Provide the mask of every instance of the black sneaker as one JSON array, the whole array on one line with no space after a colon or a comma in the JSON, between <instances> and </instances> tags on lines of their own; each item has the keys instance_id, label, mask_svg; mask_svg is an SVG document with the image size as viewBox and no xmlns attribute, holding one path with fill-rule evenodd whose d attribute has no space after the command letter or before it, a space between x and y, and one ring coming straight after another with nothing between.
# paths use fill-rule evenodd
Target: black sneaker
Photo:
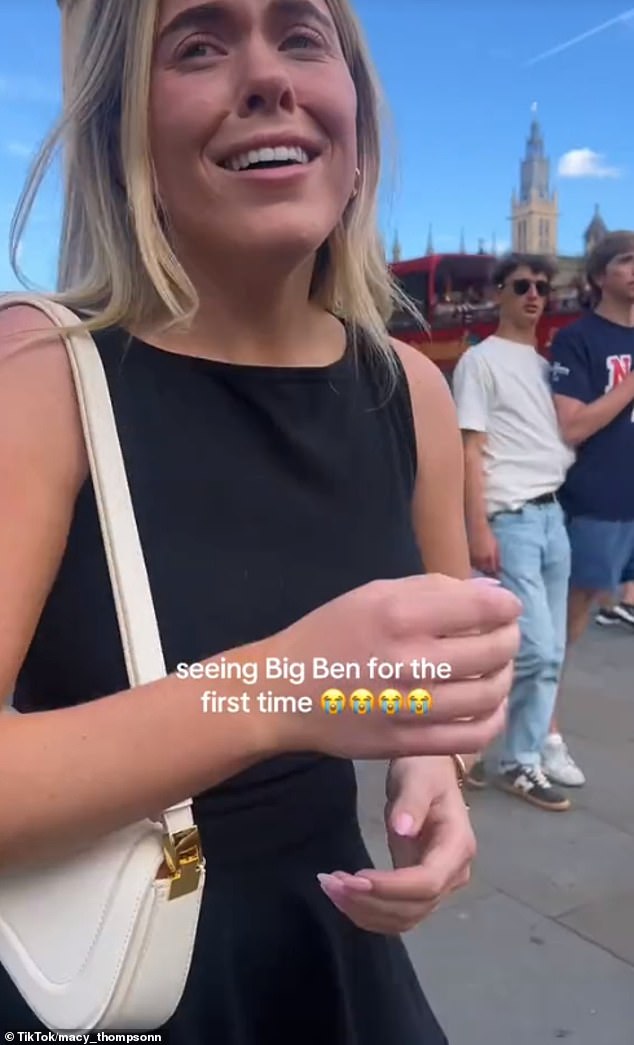
<instances>
[{"instance_id":1,"label":"black sneaker","mask_svg":"<svg viewBox=\"0 0 634 1045\"><path fill-rule=\"evenodd\" d=\"M609 609L602 608L598 611L595 617L595 622L602 626L620 625L625 624L634 629L634 605L626 603L620 603Z\"/></svg>"},{"instance_id":2,"label":"black sneaker","mask_svg":"<svg viewBox=\"0 0 634 1045\"><path fill-rule=\"evenodd\" d=\"M501 789L543 809L555 811L564 811L569 809L571 805L570 801L562 792L555 788L544 774L540 767L524 766L517 766L499 775L497 782Z\"/></svg>"},{"instance_id":3,"label":"black sneaker","mask_svg":"<svg viewBox=\"0 0 634 1045\"><path fill-rule=\"evenodd\" d=\"M478 760L473 765L466 777L466 785L469 789L476 790L481 790L487 787L487 778L485 765L483 760Z\"/></svg>"},{"instance_id":4,"label":"black sneaker","mask_svg":"<svg viewBox=\"0 0 634 1045\"><path fill-rule=\"evenodd\" d=\"M622 602L613 607L613 612L619 621L628 625L634 628L634 605Z\"/></svg>"}]
</instances>

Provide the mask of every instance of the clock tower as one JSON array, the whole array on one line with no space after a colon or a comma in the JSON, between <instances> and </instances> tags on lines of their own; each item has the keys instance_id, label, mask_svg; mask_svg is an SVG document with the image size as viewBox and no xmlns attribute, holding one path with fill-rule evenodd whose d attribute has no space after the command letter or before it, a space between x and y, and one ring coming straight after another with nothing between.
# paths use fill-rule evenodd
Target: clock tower
<instances>
[{"instance_id":1,"label":"clock tower","mask_svg":"<svg viewBox=\"0 0 634 1045\"><path fill-rule=\"evenodd\" d=\"M519 193L513 193L511 205L512 239L512 249L516 252L557 256L557 245L558 200L556 192L551 193L549 181L550 164L545 154L544 141L540 125L536 117L536 106L533 106L534 117L531 125L524 158L520 165L520 180Z\"/></svg>"}]
</instances>

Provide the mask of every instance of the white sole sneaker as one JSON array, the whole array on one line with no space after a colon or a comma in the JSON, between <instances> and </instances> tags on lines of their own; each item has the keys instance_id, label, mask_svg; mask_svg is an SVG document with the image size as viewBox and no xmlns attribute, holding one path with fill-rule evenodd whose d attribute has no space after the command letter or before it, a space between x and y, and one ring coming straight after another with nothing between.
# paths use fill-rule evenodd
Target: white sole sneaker
<instances>
[{"instance_id":1,"label":"white sole sneaker","mask_svg":"<svg viewBox=\"0 0 634 1045\"><path fill-rule=\"evenodd\" d=\"M586 779L579 767L570 768L562 772L552 771L545 762L542 767L545 774L552 783L557 785L571 788L578 787L583 787L586 783Z\"/></svg>"},{"instance_id":2,"label":"white sole sneaker","mask_svg":"<svg viewBox=\"0 0 634 1045\"><path fill-rule=\"evenodd\" d=\"M566 787L581 787L585 785L586 779L582 771L570 755L565 742L561 741L559 743L550 745L547 743L542 754L542 769L545 774L553 783Z\"/></svg>"}]
</instances>

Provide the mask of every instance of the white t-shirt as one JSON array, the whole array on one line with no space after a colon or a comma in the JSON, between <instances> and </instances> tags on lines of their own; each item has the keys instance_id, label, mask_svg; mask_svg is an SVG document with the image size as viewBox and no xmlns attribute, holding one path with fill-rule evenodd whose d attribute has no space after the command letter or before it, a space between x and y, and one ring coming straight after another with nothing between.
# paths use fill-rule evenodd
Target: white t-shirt
<instances>
[{"instance_id":1,"label":"white t-shirt","mask_svg":"<svg viewBox=\"0 0 634 1045\"><path fill-rule=\"evenodd\" d=\"M549 364L531 345L518 343L493 335L467 350L460 359L454 371L452 385L461 429L487 433L484 455L487 514L518 509L528 500L558 490L575 458L574 452L564 442L560 434L549 382Z\"/></svg>"}]
</instances>

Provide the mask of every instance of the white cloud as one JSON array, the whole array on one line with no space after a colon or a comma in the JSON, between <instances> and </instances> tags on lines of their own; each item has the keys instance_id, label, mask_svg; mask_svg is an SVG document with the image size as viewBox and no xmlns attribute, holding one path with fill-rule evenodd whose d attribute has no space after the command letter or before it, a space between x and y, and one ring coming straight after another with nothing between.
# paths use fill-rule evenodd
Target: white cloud
<instances>
[{"instance_id":1,"label":"white cloud","mask_svg":"<svg viewBox=\"0 0 634 1045\"><path fill-rule=\"evenodd\" d=\"M611 167L604 164L602 155L588 148L572 149L564 154L559 161L558 168L558 173L561 177L570 178L617 178L621 176L621 171L617 168Z\"/></svg>"}]
</instances>

